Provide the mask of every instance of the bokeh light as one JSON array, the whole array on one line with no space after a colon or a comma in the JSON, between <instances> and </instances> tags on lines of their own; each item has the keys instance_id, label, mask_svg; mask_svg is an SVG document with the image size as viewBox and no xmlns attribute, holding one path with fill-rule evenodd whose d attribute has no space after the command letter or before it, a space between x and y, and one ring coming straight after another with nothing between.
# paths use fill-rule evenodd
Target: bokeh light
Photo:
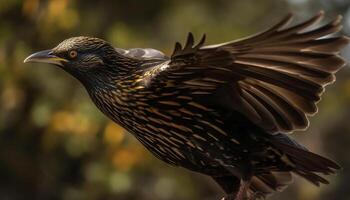
<instances>
[{"instance_id":1,"label":"bokeh light","mask_svg":"<svg viewBox=\"0 0 350 200\"><path fill-rule=\"evenodd\" d=\"M311 16L321 9L325 10L328 18L341 14L344 15L344 33L350 35L350 2L345 0L332 1L328 0L315 1L309 0L272 0L260 1L248 0L244 1L234 0L201 1L197 0L181 1L175 0L131 1L53 0L2 0L0 4L0 199L13 200L31 199L70 200L131 200L135 199L150 200L206 200L221 199L223 192L211 179L185 170L181 168L172 167L156 159L130 134L109 120L95 107L84 89L78 82L58 68L41 64L23 64L23 59L32 52L50 48L66 38L81 35L100 37L121 48L152 47L170 54L176 41L183 41L190 30L198 37L207 32L208 44L230 41L267 28L291 11L295 13L298 21ZM336 84L330 86L319 105L320 110L317 116L311 118L311 127L304 133L295 133L294 137L311 149L338 161L345 168L336 176L330 177L331 185L318 188L296 177L297 184L291 185L285 192L274 195L271 199L296 200L309 200L350 199L348 184L350 180L350 158L347 154L350 150L350 125L348 121L350 114L350 70L346 67L338 73ZM350 61L350 46L341 53Z\"/></svg>"}]
</instances>

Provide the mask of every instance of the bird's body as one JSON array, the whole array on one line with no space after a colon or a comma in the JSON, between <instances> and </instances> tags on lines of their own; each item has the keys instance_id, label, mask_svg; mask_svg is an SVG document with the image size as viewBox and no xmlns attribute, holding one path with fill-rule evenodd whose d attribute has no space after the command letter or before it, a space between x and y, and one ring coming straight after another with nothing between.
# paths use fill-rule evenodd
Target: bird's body
<instances>
[{"instance_id":1,"label":"bird's body","mask_svg":"<svg viewBox=\"0 0 350 200\"><path fill-rule=\"evenodd\" d=\"M319 39L328 34L339 31L339 19L313 31L302 32L320 19L322 13L304 23L290 28L283 28L291 18L289 17L267 31L246 39L212 46L204 46L205 36L196 46L191 33L184 47L177 43L171 57L167 57L159 51L152 49L133 49L129 50L115 49L101 39L82 37L68 39L55 48L50 55L63 59L57 64L81 81L86 88L93 101L102 112L135 136L156 157L172 165L180 166L212 177L226 192L235 198L240 200L248 195L252 199L256 197L264 197L274 191L282 189L291 182L291 173L296 173L317 185L328 182L317 173L330 174L340 167L333 162L310 152L284 133L308 127L307 116L317 112L316 104L320 99L324 86L334 81L334 74L345 62L336 54L347 42L347 38L339 37L328 39Z\"/></svg>"},{"instance_id":2,"label":"bird's body","mask_svg":"<svg viewBox=\"0 0 350 200\"><path fill-rule=\"evenodd\" d=\"M138 64L127 78L119 79L108 88L104 82L99 88L97 83L93 88L88 89L90 96L100 110L131 133L158 158L170 164L186 167L192 170L211 175L225 171L220 160L229 160L226 162L238 163L244 159L244 155L250 151L260 153L265 149L267 140L263 137L270 137L239 113L232 111L228 111L211 102L216 98L215 94L211 94L200 91L193 91L188 88L179 89L178 85L163 83L158 83L156 87L147 87L147 82L152 76L152 68L167 67L169 60L156 61L147 59ZM204 85L202 90L206 90Z\"/></svg>"}]
</instances>

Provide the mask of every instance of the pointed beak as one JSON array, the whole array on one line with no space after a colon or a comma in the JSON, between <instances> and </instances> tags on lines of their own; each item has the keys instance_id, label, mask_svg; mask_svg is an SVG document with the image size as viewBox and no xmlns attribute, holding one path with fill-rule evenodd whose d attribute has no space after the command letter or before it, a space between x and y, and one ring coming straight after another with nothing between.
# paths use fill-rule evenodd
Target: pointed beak
<instances>
[{"instance_id":1,"label":"pointed beak","mask_svg":"<svg viewBox=\"0 0 350 200\"><path fill-rule=\"evenodd\" d=\"M56 65L61 66L62 66L69 61L67 60L54 55L53 54L51 50L45 50L33 54L27 57L24 61L24 63L32 62L43 63L47 63Z\"/></svg>"}]
</instances>

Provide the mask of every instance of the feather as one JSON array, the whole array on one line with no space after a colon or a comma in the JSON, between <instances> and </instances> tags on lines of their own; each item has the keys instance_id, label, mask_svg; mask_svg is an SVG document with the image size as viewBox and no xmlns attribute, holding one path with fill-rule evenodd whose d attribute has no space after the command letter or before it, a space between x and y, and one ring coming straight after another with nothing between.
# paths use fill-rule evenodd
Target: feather
<instances>
[{"instance_id":1,"label":"feather","mask_svg":"<svg viewBox=\"0 0 350 200\"><path fill-rule=\"evenodd\" d=\"M267 30L249 37L215 45L203 46L205 39L205 34L196 46L193 35L189 33L184 48L180 43L176 44L167 69L159 72L153 79L168 80L182 88L186 88L199 94L208 94L208 91L212 93L215 102L220 106L242 114L251 121L271 134L291 132L297 130L305 130L308 126L308 116L313 115L318 111L315 103L319 102L324 91L324 87L335 81L335 73L345 65L344 59L339 56L339 51L348 44L349 38L342 36L329 37L329 35L339 32L341 28L341 17L337 17L327 24L314 28L324 16L324 12L322 11L303 23L287 27L292 20L292 15L287 16L274 26ZM207 87L202 84L195 86L189 83L195 82L204 83L206 78L221 80ZM216 98L217 90L226 98ZM180 73L185 75L180 77L175 75ZM227 87L228 83L236 87ZM225 99L224 103L221 99Z\"/></svg>"}]
</instances>

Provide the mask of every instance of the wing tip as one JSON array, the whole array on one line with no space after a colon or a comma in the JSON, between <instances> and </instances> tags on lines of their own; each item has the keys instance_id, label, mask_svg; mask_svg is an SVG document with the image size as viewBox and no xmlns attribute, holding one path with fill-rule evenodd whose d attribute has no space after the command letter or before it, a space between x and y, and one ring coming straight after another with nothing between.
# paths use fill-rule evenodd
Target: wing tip
<instances>
[{"instance_id":1,"label":"wing tip","mask_svg":"<svg viewBox=\"0 0 350 200\"><path fill-rule=\"evenodd\" d=\"M350 40L350 37L343 35L339 37L344 43L345 45L349 44Z\"/></svg>"},{"instance_id":2,"label":"wing tip","mask_svg":"<svg viewBox=\"0 0 350 200\"><path fill-rule=\"evenodd\" d=\"M283 19L276 24L267 30L268 31L273 30L277 30L277 31L285 27L286 26L293 20L294 16L293 12L289 12Z\"/></svg>"},{"instance_id":3,"label":"wing tip","mask_svg":"<svg viewBox=\"0 0 350 200\"><path fill-rule=\"evenodd\" d=\"M184 49L189 49L193 47L194 41L194 37L192 32L189 32L188 34L186 43Z\"/></svg>"},{"instance_id":4,"label":"wing tip","mask_svg":"<svg viewBox=\"0 0 350 200\"><path fill-rule=\"evenodd\" d=\"M317 14L315 15L318 16L324 16L325 15L325 11L323 10L319 10Z\"/></svg>"},{"instance_id":5,"label":"wing tip","mask_svg":"<svg viewBox=\"0 0 350 200\"><path fill-rule=\"evenodd\" d=\"M341 15L337 15L334 20L333 19L332 25L335 25L333 26L340 24L343 19L343 16Z\"/></svg>"},{"instance_id":6,"label":"wing tip","mask_svg":"<svg viewBox=\"0 0 350 200\"><path fill-rule=\"evenodd\" d=\"M182 55L189 53L192 53L202 47L205 42L206 38L206 34L203 34L203 35L199 42L195 45L195 43L194 36L192 32L189 32L184 47L182 46L180 42L176 42L175 44L175 48L174 49L171 57L174 57Z\"/></svg>"}]
</instances>

